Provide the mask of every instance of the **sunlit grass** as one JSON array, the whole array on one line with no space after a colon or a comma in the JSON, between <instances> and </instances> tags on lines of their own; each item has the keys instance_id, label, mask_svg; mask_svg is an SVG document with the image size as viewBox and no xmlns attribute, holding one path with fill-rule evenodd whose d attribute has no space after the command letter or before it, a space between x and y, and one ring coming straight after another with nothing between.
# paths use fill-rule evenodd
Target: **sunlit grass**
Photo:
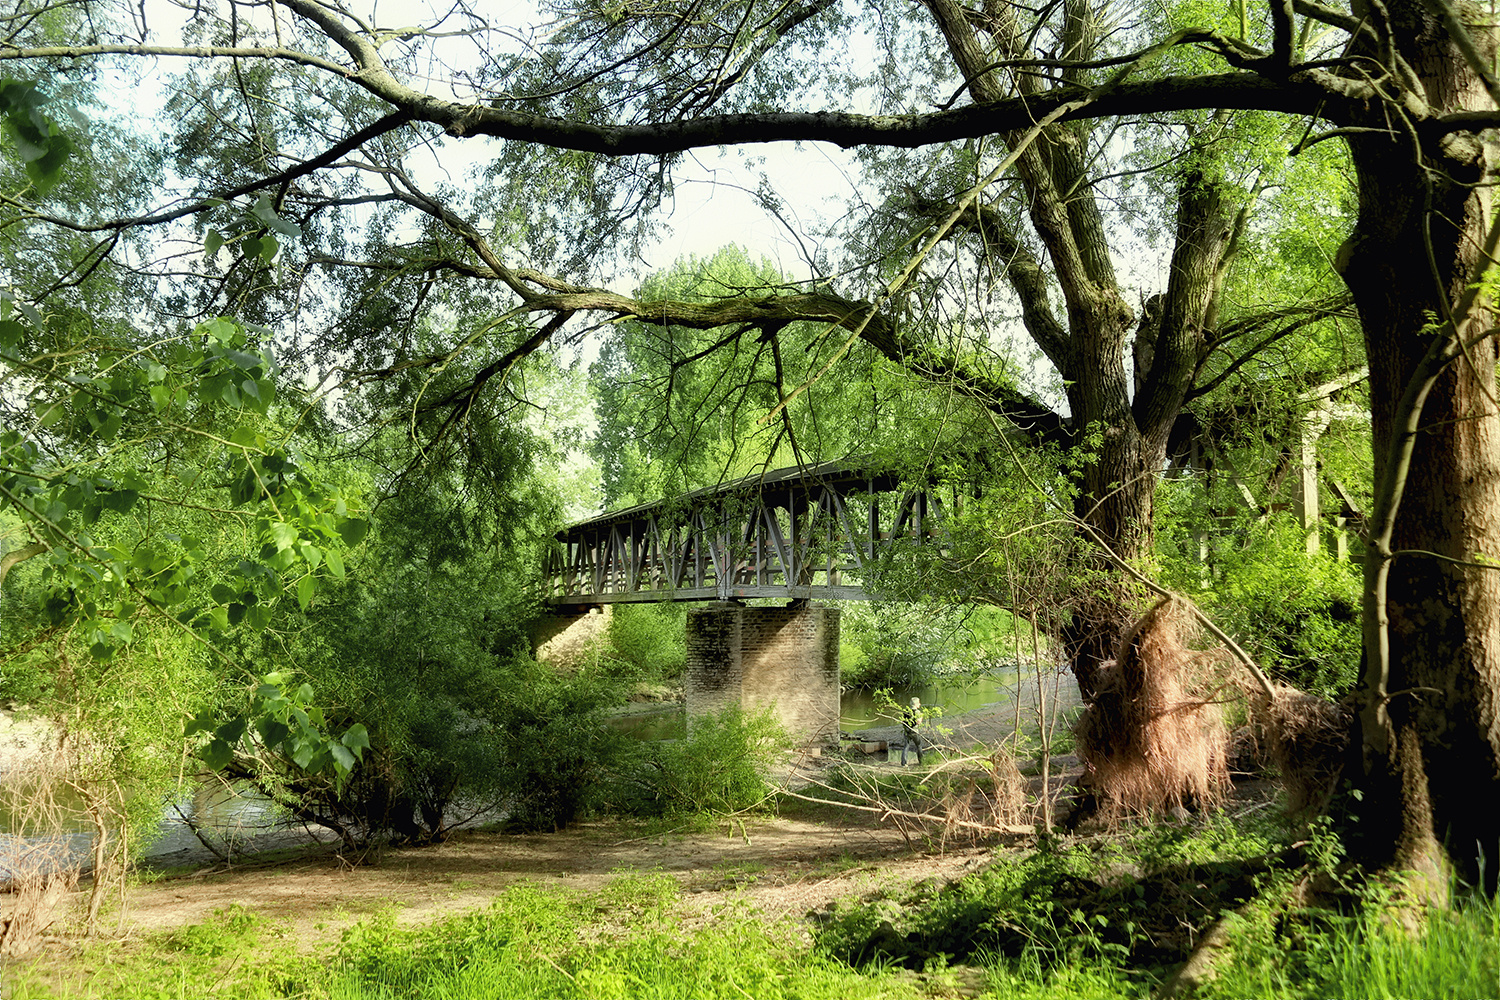
<instances>
[{"instance_id":1,"label":"sunlit grass","mask_svg":"<svg viewBox=\"0 0 1500 1000\"><path fill-rule=\"evenodd\" d=\"M1419 932L1414 934L1372 914L1361 921L1360 933L1344 942L1346 947L1335 950L1332 992L1339 996L1386 1000L1414 997L1444 998L1500 997L1500 900L1474 900L1454 911L1430 914Z\"/></svg>"},{"instance_id":2,"label":"sunlit grass","mask_svg":"<svg viewBox=\"0 0 1500 1000\"><path fill-rule=\"evenodd\" d=\"M102 941L6 966L3 983L11 998L233 998L237 1000L467 1000L717 998L899 1000L977 995L1014 1000L1147 997L1170 970L1131 967L1127 948L1106 941L1101 930L1045 907L1047 873L1067 883L1087 860L1079 854L996 867L952 897L936 897L924 920L948 919L956 930L981 917L1027 932L1019 954L976 953L967 967L950 967L942 954L907 970L880 956L852 967L828 942L842 924L825 924L817 946L796 919L771 919L742 904L707 912L662 871L624 872L594 892L522 884L504 892L490 906L423 927L401 927L394 907L385 907L312 955L299 951L287 926L234 905L200 924L129 941ZM1274 880L1263 885L1258 903L1242 910L1218 976L1199 995L1210 997L1500 998L1500 904L1475 900L1455 911L1431 914L1418 935L1402 929L1371 900L1357 916L1289 909ZM867 900L839 910L874 920L883 912ZM1171 842L1169 854L1200 847ZM1222 830L1206 836L1224 850Z\"/></svg>"}]
</instances>

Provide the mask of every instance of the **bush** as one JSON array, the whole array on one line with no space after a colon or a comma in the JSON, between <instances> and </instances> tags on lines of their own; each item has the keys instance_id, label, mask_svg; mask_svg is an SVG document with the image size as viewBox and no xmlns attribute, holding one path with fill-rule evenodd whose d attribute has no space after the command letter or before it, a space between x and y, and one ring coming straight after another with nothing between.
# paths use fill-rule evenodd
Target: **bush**
<instances>
[{"instance_id":1,"label":"bush","mask_svg":"<svg viewBox=\"0 0 1500 1000\"><path fill-rule=\"evenodd\" d=\"M859 602L843 607L840 650L841 682L845 688L870 689L885 687L919 687L932 681L937 668L952 651L962 630L958 622L933 605Z\"/></svg>"},{"instance_id":2,"label":"bush","mask_svg":"<svg viewBox=\"0 0 1500 1000\"><path fill-rule=\"evenodd\" d=\"M1271 674L1305 691L1324 697L1336 697L1355 684L1361 650L1361 584L1358 565L1333 559L1325 553L1307 554L1301 529L1288 519L1277 519L1248 533L1245 545L1237 550L1226 549L1215 558L1215 580L1211 593L1198 599L1213 619L1230 634ZM1180 584L1197 572L1196 566L1179 565Z\"/></svg>"},{"instance_id":3,"label":"bush","mask_svg":"<svg viewBox=\"0 0 1500 1000\"><path fill-rule=\"evenodd\" d=\"M635 757L641 745L604 724L604 715L619 702L619 690L609 681L587 672L564 677L537 663L518 657L489 714L500 751L499 785L509 804L511 826L528 830L558 830L582 814L607 802L609 781L621 762Z\"/></svg>"},{"instance_id":4,"label":"bush","mask_svg":"<svg viewBox=\"0 0 1500 1000\"><path fill-rule=\"evenodd\" d=\"M673 680L680 677L686 661L684 626L685 607L670 602L659 604L616 604L611 611L607 634L609 652L605 670L622 680L656 682Z\"/></svg>"},{"instance_id":5,"label":"bush","mask_svg":"<svg viewBox=\"0 0 1500 1000\"><path fill-rule=\"evenodd\" d=\"M790 741L767 710L751 716L735 705L715 715L702 716L692 721L687 739L642 744L642 760L631 784L630 801L621 804L625 810L641 815L669 815L734 812L760 803L770 791L766 779L778 749Z\"/></svg>"}]
</instances>

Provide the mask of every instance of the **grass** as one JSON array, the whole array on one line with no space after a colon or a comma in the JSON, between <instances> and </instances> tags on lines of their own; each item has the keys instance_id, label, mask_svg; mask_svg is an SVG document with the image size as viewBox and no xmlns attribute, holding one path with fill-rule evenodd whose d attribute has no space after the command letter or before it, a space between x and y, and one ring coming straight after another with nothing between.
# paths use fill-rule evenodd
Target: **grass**
<instances>
[{"instance_id":1,"label":"grass","mask_svg":"<svg viewBox=\"0 0 1500 1000\"><path fill-rule=\"evenodd\" d=\"M436 1000L558 998L759 998L924 997L913 978L896 972L858 971L812 950L793 926L741 912L717 916L710 925L684 932L679 885L669 875L648 872L621 874L595 893L520 885L505 892L489 907L420 929L402 929L389 909L348 929L338 944L313 957L300 957L282 938L286 929L237 905L216 912L210 920L136 942L99 942L85 946L65 964L43 960L11 964L5 980L9 998L174 998L229 997L246 1000L292 997L322 1000Z\"/></svg>"},{"instance_id":2,"label":"grass","mask_svg":"<svg viewBox=\"0 0 1500 1000\"><path fill-rule=\"evenodd\" d=\"M593 892L524 885L502 892L491 905L423 928L402 928L388 906L309 954L289 939L290 928L239 905L222 909L202 923L128 942L92 942L68 953L8 964L1 985L10 998L204 998L330 1000L704 998L917 1000L971 996L1041 1000L1149 997L1185 952L1165 948L1162 927L1192 911L1204 925L1230 906L1215 907L1213 877L1236 866L1261 866L1255 901L1235 907L1229 956L1203 997L1500 997L1500 904L1480 898L1453 912L1431 915L1418 936L1399 930L1373 892L1350 914L1293 907L1298 873L1265 869L1276 842L1266 830L1213 821L1195 830L1158 827L1129 834L1127 848L1079 845L1004 862L946 887L929 882L831 908L810 936L801 921L768 919L740 902L710 915L688 904L676 879L659 871L624 871ZM1162 893L1135 889L1165 877L1189 879L1177 896L1182 908L1164 916L1151 909ZM725 865L714 876L743 883L760 876L758 865Z\"/></svg>"},{"instance_id":3,"label":"grass","mask_svg":"<svg viewBox=\"0 0 1500 1000\"><path fill-rule=\"evenodd\" d=\"M1231 938L1234 957L1205 995L1205 1000L1250 996L1356 998L1367 1000L1400 1000L1412 997L1459 1000L1500 996L1500 900L1471 897L1454 910L1428 914L1422 927L1414 933L1403 928L1373 900L1356 914L1343 915L1321 912L1269 912L1269 906L1237 918Z\"/></svg>"}]
</instances>

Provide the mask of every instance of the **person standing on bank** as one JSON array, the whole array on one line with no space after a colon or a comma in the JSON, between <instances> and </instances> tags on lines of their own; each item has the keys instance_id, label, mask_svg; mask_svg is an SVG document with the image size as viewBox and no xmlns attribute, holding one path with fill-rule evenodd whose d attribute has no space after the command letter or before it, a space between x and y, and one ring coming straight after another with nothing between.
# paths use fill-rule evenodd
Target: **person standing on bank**
<instances>
[{"instance_id":1,"label":"person standing on bank","mask_svg":"<svg viewBox=\"0 0 1500 1000\"><path fill-rule=\"evenodd\" d=\"M900 765L905 767L908 749L914 749L918 766L922 765L922 738L920 730L924 716L919 697L912 697L909 706L903 710L901 718L904 740L902 748Z\"/></svg>"}]
</instances>

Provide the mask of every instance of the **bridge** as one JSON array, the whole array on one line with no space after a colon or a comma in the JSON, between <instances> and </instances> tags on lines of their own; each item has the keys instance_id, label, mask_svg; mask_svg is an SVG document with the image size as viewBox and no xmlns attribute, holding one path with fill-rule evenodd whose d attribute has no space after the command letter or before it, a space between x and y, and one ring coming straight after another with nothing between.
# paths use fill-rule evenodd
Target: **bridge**
<instances>
[{"instance_id":1,"label":"bridge","mask_svg":"<svg viewBox=\"0 0 1500 1000\"><path fill-rule=\"evenodd\" d=\"M862 460L850 459L809 466L785 468L605 515L561 530L545 564L546 600L555 607L641 601L734 601L757 597L790 600L870 598L863 585L880 561L899 544L932 544L946 511L936 491L903 489L901 478L890 472L872 472Z\"/></svg>"},{"instance_id":2,"label":"bridge","mask_svg":"<svg viewBox=\"0 0 1500 1000\"><path fill-rule=\"evenodd\" d=\"M899 545L940 544L945 506L934 490L907 489L895 473L872 471L868 460L851 459L766 472L664 501L607 514L560 531L546 565L547 599L565 623L549 641L578 645L603 634L611 604L646 601L714 601L687 613L684 683L688 721L735 704L752 711L770 707L784 728L800 741L815 742L836 735L839 719L839 608L810 603L820 599L869 599L864 586ZM750 598L780 599L780 607L747 607L741 602Z\"/></svg>"}]
</instances>

